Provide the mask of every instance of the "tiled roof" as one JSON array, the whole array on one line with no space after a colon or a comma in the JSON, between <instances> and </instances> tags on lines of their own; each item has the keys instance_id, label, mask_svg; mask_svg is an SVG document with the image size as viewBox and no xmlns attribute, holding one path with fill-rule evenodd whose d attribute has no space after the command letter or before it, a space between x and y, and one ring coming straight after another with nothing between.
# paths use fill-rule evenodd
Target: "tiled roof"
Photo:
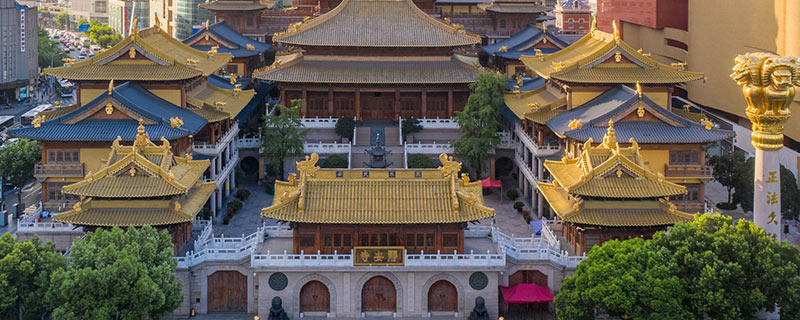
<instances>
[{"instance_id":1,"label":"tiled roof","mask_svg":"<svg viewBox=\"0 0 800 320\"><path fill-rule=\"evenodd\" d=\"M498 52L494 54L497 56L505 59L514 60L519 60L522 56L526 56L535 55L536 53L533 49L528 51L520 51L502 52ZM561 49L553 48L544 48L540 49L543 54L548 54L556 52ZM533 76L539 77L534 74Z\"/></svg>"},{"instance_id":2,"label":"tiled roof","mask_svg":"<svg viewBox=\"0 0 800 320\"><path fill-rule=\"evenodd\" d=\"M455 178L456 170L446 175L439 170L415 170L411 169L389 170L362 169L320 170L318 166L310 176L300 169L300 178L291 177L288 182L276 181L276 196L271 206L262 210L262 216L284 221L308 223L361 224L408 224L453 223L475 221L494 216L494 210L484 206L480 181L468 182ZM312 155L312 166L316 155Z\"/></svg>"},{"instance_id":3,"label":"tiled roof","mask_svg":"<svg viewBox=\"0 0 800 320\"><path fill-rule=\"evenodd\" d=\"M207 83L205 86L194 90L187 95L187 102L197 107L206 110L190 109L210 122L222 120L219 117L224 114L231 119L235 118L250 101L255 95L255 91L251 89L240 91L235 97L232 89L222 89ZM219 110L216 106L217 101L225 103Z\"/></svg>"},{"instance_id":4,"label":"tiled roof","mask_svg":"<svg viewBox=\"0 0 800 320\"><path fill-rule=\"evenodd\" d=\"M218 88L225 89L234 89L235 84L239 84L241 88L246 88L250 82L250 78L241 77L237 77L235 83L233 84L230 83L230 78L225 78L216 74L212 74L207 77L208 83Z\"/></svg>"},{"instance_id":5,"label":"tiled roof","mask_svg":"<svg viewBox=\"0 0 800 320\"><path fill-rule=\"evenodd\" d=\"M296 25L292 25L286 32L275 34L272 41L292 45L384 47L445 47L466 46L480 43L480 37L466 32L463 28L457 29L453 26L430 16L417 7L411 0L343 0L341 4L327 13L299 25L298 30L294 30Z\"/></svg>"},{"instance_id":6,"label":"tiled roof","mask_svg":"<svg viewBox=\"0 0 800 320\"><path fill-rule=\"evenodd\" d=\"M526 28L508 38L496 43L481 47L484 51L490 54L501 54L500 48L505 46L507 50L505 53L525 51L526 50L533 51L532 46L541 41L543 36L550 42L556 45L560 49L568 46L568 43L558 38L558 36L549 32L544 31L535 25L528 25ZM546 49L541 49L543 53L551 53L559 49L544 48Z\"/></svg>"},{"instance_id":7,"label":"tiled roof","mask_svg":"<svg viewBox=\"0 0 800 320\"><path fill-rule=\"evenodd\" d=\"M479 7L486 11L500 13L527 14L539 14L551 11L551 9L532 2L501 2L496 1L487 5L479 5Z\"/></svg>"},{"instance_id":8,"label":"tiled roof","mask_svg":"<svg viewBox=\"0 0 800 320\"><path fill-rule=\"evenodd\" d=\"M360 57L338 56L300 56L287 62L282 63L280 67L264 71L255 71L253 77L255 78L280 82L307 83L344 83L348 84L359 83L386 84L472 83L477 73L475 68L455 58L447 57Z\"/></svg>"},{"instance_id":9,"label":"tiled roof","mask_svg":"<svg viewBox=\"0 0 800 320\"><path fill-rule=\"evenodd\" d=\"M601 201L585 200L577 202L562 189L551 184L539 182L537 187L559 217L565 221L577 224L614 227L666 226L692 219L692 215L687 213L675 210L671 203L658 200L651 200L641 201L637 200L623 201Z\"/></svg>"},{"instance_id":10,"label":"tiled roof","mask_svg":"<svg viewBox=\"0 0 800 320\"><path fill-rule=\"evenodd\" d=\"M55 119L46 119L38 128L30 126L9 130L9 135L36 140L73 141L112 141L118 136L122 137L123 141L134 141L139 121L132 119L101 119L81 118L96 108L104 106L109 99L109 93L105 92L90 102ZM172 104L158 97L136 84L128 82L114 88L109 100L126 109L145 121L144 127L149 136L156 138L164 137L169 140L195 134L206 125L207 121L188 110ZM169 119L174 117L179 117L183 122L183 126L173 127Z\"/></svg>"},{"instance_id":11,"label":"tiled roof","mask_svg":"<svg viewBox=\"0 0 800 320\"><path fill-rule=\"evenodd\" d=\"M228 53L217 53L214 57L209 57L206 52L196 50L182 43L157 27L153 27L135 32L113 47L97 55L71 65L54 68L48 68L43 71L45 74L71 80L105 80L170 81L188 79L203 75L207 76L216 72L227 64L233 56ZM144 55L148 59L116 59L123 55L129 55L131 48L139 55ZM188 66L190 58L197 61L196 66Z\"/></svg>"},{"instance_id":12,"label":"tiled roof","mask_svg":"<svg viewBox=\"0 0 800 320\"><path fill-rule=\"evenodd\" d=\"M229 53L236 57L244 57L256 55L268 51L271 47L270 45L248 38L228 27L224 20L201 30L184 40L182 42L200 51L207 52L213 46L207 45L196 45L196 43L207 36L214 39L223 44L218 47L218 53ZM248 44L252 46L252 50L247 49Z\"/></svg>"},{"instance_id":13,"label":"tiled roof","mask_svg":"<svg viewBox=\"0 0 800 320\"><path fill-rule=\"evenodd\" d=\"M658 105L647 97L646 93L639 99L637 92L624 85L618 85L586 103L571 110L562 113L546 123L558 135L575 139L581 141L585 141L591 138L596 141L601 140L606 131L608 121L613 119L618 140L623 141L633 138L640 143L704 143L728 139L736 135L733 131L716 128L706 129L704 125L679 116ZM639 106L648 114L655 116L659 120L621 120L627 115L638 112ZM569 125L574 119L581 119L582 127L574 128Z\"/></svg>"},{"instance_id":14,"label":"tiled roof","mask_svg":"<svg viewBox=\"0 0 800 320\"><path fill-rule=\"evenodd\" d=\"M262 10L274 7L275 3L271 2L263 3L260 1L228 1L224 0L220 1L216 1L197 4L199 8L214 11L243 11Z\"/></svg>"},{"instance_id":15,"label":"tiled roof","mask_svg":"<svg viewBox=\"0 0 800 320\"><path fill-rule=\"evenodd\" d=\"M559 5L563 7L576 8L591 8L591 6L582 0L561 0L563 1L559 1Z\"/></svg>"},{"instance_id":16,"label":"tiled roof","mask_svg":"<svg viewBox=\"0 0 800 320\"><path fill-rule=\"evenodd\" d=\"M525 92L541 88L545 85L545 80L540 77L536 77L532 79L530 78L523 78L523 85L519 89L520 91ZM513 79L507 79L507 86L509 91L515 90L514 86L517 86L517 81Z\"/></svg>"},{"instance_id":17,"label":"tiled roof","mask_svg":"<svg viewBox=\"0 0 800 320\"><path fill-rule=\"evenodd\" d=\"M569 46L552 54L546 54L543 59L533 56L523 55L520 59L527 67L546 79L555 79L568 82L581 83L614 83L631 84L637 82L644 84L674 84L698 80L704 78L702 73L680 70L676 67L664 65L632 48L617 36L597 30L593 30Z\"/></svg>"},{"instance_id":18,"label":"tiled roof","mask_svg":"<svg viewBox=\"0 0 800 320\"><path fill-rule=\"evenodd\" d=\"M539 123L543 123L551 119L563 111L562 107L566 105L566 95L556 95L543 86L533 90L519 93L507 92L504 95L505 104L516 114L519 119L527 119Z\"/></svg>"}]
</instances>

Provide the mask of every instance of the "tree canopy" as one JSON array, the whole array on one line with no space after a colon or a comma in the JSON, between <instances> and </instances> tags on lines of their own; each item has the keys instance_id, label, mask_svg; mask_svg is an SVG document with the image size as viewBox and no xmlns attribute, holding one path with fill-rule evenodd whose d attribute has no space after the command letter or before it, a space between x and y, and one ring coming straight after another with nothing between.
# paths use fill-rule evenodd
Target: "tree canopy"
<instances>
[{"instance_id":1,"label":"tree canopy","mask_svg":"<svg viewBox=\"0 0 800 320\"><path fill-rule=\"evenodd\" d=\"M96 43L100 47L104 48L108 46L113 46L120 42L122 39L121 35L117 34L112 28L96 20L89 21L90 27L87 32L84 32L84 34L88 35L92 41Z\"/></svg>"},{"instance_id":2,"label":"tree canopy","mask_svg":"<svg viewBox=\"0 0 800 320\"><path fill-rule=\"evenodd\" d=\"M65 12L58 14L58 17L57 15L56 19L59 25L63 28L69 28L69 23L70 21L69 14Z\"/></svg>"},{"instance_id":3,"label":"tree canopy","mask_svg":"<svg viewBox=\"0 0 800 320\"><path fill-rule=\"evenodd\" d=\"M39 25L38 34L38 63L40 68L53 67L57 67L63 65L62 59L68 57L66 53L58 46L59 41L51 40L49 37L47 32Z\"/></svg>"},{"instance_id":4,"label":"tree canopy","mask_svg":"<svg viewBox=\"0 0 800 320\"><path fill-rule=\"evenodd\" d=\"M709 165L713 167L713 171L712 175L714 179L725 187L728 193L728 203L733 204L733 189L745 183L752 183L752 174L748 179L746 168L746 159L744 153L740 151L735 151L722 155L714 155L709 160Z\"/></svg>"},{"instance_id":5,"label":"tree canopy","mask_svg":"<svg viewBox=\"0 0 800 320\"><path fill-rule=\"evenodd\" d=\"M327 157L319 166L322 168L348 168L348 160L346 156L341 155L337 154L334 154Z\"/></svg>"},{"instance_id":6,"label":"tree canopy","mask_svg":"<svg viewBox=\"0 0 800 320\"><path fill-rule=\"evenodd\" d=\"M409 154L407 160L407 168L437 168L436 162L429 157L423 154Z\"/></svg>"},{"instance_id":7,"label":"tree canopy","mask_svg":"<svg viewBox=\"0 0 800 320\"><path fill-rule=\"evenodd\" d=\"M36 235L26 242L17 242L10 233L5 233L0 239L0 313L3 319L41 319L43 314L48 313L50 303L46 299L46 293L50 285L50 276L56 270L63 269L65 265L65 258L60 254L54 251L53 243L42 244Z\"/></svg>"},{"instance_id":8,"label":"tree canopy","mask_svg":"<svg viewBox=\"0 0 800 320\"><path fill-rule=\"evenodd\" d=\"M504 102L503 94L507 87L506 81L502 74L485 71L480 71L476 77L476 81L470 84L471 93L463 111L457 112L454 118L459 126L462 137L452 144L456 154L469 163L471 167L475 169L477 174L476 178L480 179L482 170L490 153L500 141L497 133L500 127L500 109Z\"/></svg>"},{"instance_id":9,"label":"tree canopy","mask_svg":"<svg viewBox=\"0 0 800 320\"><path fill-rule=\"evenodd\" d=\"M140 228L129 228L125 231L116 227L109 231L101 229L88 233L85 239L76 241L72 248L67 270L57 270L51 277L51 289L48 294L50 301L56 303L52 318L69 320L76 319L158 319L177 308L183 300L182 287L175 274L177 263L173 258L173 247L169 233L147 226Z\"/></svg>"},{"instance_id":10,"label":"tree canopy","mask_svg":"<svg viewBox=\"0 0 800 320\"><path fill-rule=\"evenodd\" d=\"M351 142L353 139L353 135L356 124L355 120L351 117L342 117L338 119L338 120L335 126L335 133L343 138L348 138Z\"/></svg>"},{"instance_id":11,"label":"tree canopy","mask_svg":"<svg viewBox=\"0 0 800 320\"><path fill-rule=\"evenodd\" d=\"M305 102L301 99L291 101L296 106L289 108L282 105L277 105L279 111L279 115L268 115L264 117L263 128L261 138L261 154L270 161L274 175L279 178L283 178L283 164L286 157L303 155L303 141L308 131L303 129L303 125L300 119L299 109Z\"/></svg>"},{"instance_id":12,"label":"tree canopy","mask_svg":"<svg viewBox=\"0 0 800 320\"><path fill-rule=\"evenodd\" d=\"M418 119L414 117L403 118L401 129L404 138L409 134L411 134L422 131L423 127Z\"/></svg>"},{"instance_id":13,"label":"tree canopy","mask_svg":"<svg viewBox=\"0 0 800 320\"><path fill-rule=\"evenodd\" d=\"M578 265L575 275L565 279L555 300L559 319L593 319L596 313L607 313L612 316L626 319L752 319L757 311L763 309L773 311L775 305L780 306L781 319L800 319L800 249L791 243L771 241L764 231L747 220L739 220L734 227L730 217L714 214L703 214L689 222L676 224L668 232L657 232L651 240L633 239L621 242L614 240L593 248L586 259Z\"/></svg>"},{"instance_id":14,"label":"tree canopy","mask_svg":"<svg viewBox=\"0 0 800 320\"><path fill-rule=\"evenodd\" d=\"M22 204L22 194L21 190L23 186L34 178L34 168L35 164L41 161L41 150L38 142L25 139L19 139L18 141L6 144L4 147L0 148L0 176L5 181L13 185L19 189L18 196L18 203Z\"/></svg>"}]
</instances>

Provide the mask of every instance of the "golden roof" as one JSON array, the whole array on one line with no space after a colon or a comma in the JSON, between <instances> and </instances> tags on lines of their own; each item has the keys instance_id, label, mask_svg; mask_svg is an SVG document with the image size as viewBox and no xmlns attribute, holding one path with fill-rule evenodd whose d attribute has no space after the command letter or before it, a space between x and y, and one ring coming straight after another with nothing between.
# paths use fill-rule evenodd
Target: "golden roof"
<instances>
[{"instance_id":1,"label":"golden roof","mask_svg":"<svg viewBox=\"0 0 800 320\"><path fill-rule=\"evenodd\" d=\"M95 200L87 198L78 203L72 210L52 216L54 221L79 225L100 226L104 227L117 226L138 226L149 225L154 226L190 222L202 208L216 187L216 182L198 183L187 193L172 200Z\"/></svg>"},{"instance_id":2,"label":"golden roof","mask_svg":"<svg viewBox=\"0 0 800 320\"><path fill-rule=\"evenodd\" d=\"M274 35L273 42L292 45L382 47L442 47L465 46L481 43L480 37L467 32L462 25L447 23L432 17L420 9L410 0L343 0L338 6L327 13L304 22L300 22L290 25L288 30Z\"/></svg>"},{"instance_id":3,"label":"golden roof","mask_svg":"<svg viewBox=\"0 0 800 320\"><path fill-rule=\"evenodd\" d=\"M233 57L230 53L219 53L211 54L199 51L184 44L163 31L158 27L153 27L139 31L134 32L115 46L93 57L60 67L44 69L43 73L49 75L72 80L155 80L170 81L188 79L201 76L206 76L216 72L227 64ZM127 54L131 59L118 59ZM136 55L144 55L145 59L137 59Z\"/></svg>"},{"instance_id":4,"label":"golden roof","mask_svg":"<svg viewBox=\"0 0 800 320\"><path fill-rule=\"evenodd\" d=\"M527 119L543 125L548 121L556 116L564 110L560 108L566 105L566 96L561 94L555 95L544 86L534 90L523 92L505 92L504 99L506 104L519 119Z\"/></svg>"},{"instance_id":5,"label":"golden roof","mask_svg":"<svg viewBox=\"0 0 800 320\"><path fill-rule=\"evenodd\" d=\"M692 219L692 215L687 213L676 210L675 205L663 199L655 200L629 201L600 201L575 197L566 192L564 188L558 187L552 184L539 182L538 188L555 212L563 221L580 224L615 227L663 226Z\"/></svg>"},{"instance_id":6,"label":"golden roof","mask_svg":"<svg viewBox=\"0 0 800 320\"><path fill-rule=\"evenodd\" d=\"M144 127L140 124L139 131L133 146L121 146L119 137L113 143L107 160L97 172L87 174L86 178L76 183L62 187L62 193L90 197L113 198L142 198L172 196L185 194L194 187L210 164L209 160L193 160L189 158L174 157L170 149L169 141L162 138L162 145L158 146L153 143L144 131Z\"/></svg>"},{"instance_id":7,"label":"golden roof","mask_svg":"<svg viewBox=\"0 0 800 320\"><path fill-rule=\"evenodd\" d=\"M685 187L666 181L663 175L657 174L652 171L645 165L639 152L638 144L631 138L631 147L621 148L616 141L613 123L611 123L602 144L595 147L591 146L592 140L587 141L579 158L570 160L565 157L562 161L545 161L544 165L550 173L554 180L554 185L575 196L582 196L600 198L625 198L629 199L665 197L687 193Z\"/></svg>"},{"instance_id":8,"label":"golden roof","mask_svg":"<svg viewBox=\"0 0 800 320\"><path fill-rule=\"evenodd\" d=\"M554 53L541 56L521 56L520 60L529 68L545 79L553 79L576 83L632 83L639 82L643 84L672 84L698 80L704 78L703 73L684 71L685 65L669 66L658 62L640 51L635 50L622 40L617 33L612 34L593 29L592 31L571 45Z\"/></svg>"},{"instance_id":9,"label":"golden roof","mask_svg":"<svg viewBox=\"0 0 800 320\"><path fill-rule=\"evenodd\" d=\"M262 210L262 216L290 222L337 224L411 224L454 223L474 221L494 216L494 210L483 205L481 181L470 182L465 174L459 179L460 164L443 154L439 156L443 166L438 169L401 169L397 170L383 169L321 169L315 165L319 155L313 154L297 164L299 174L290 176L288 181L276 181L273 205Z\"/></svg>"},{"instance_id":10,"label":"golden roof","mask_svg":"<svg viewBox=\"0 0 800 320\"><path fill-rule=\"evenodd\" d=\"M226 89L221 88L208 84L187 94L187 102L196 107L189 110L204 118L209 122L215 122L227 119L234 119L250 101L256 93L251 89L246 90ZM222 101L222 105L217 103Z\"/></svg>"}]
</instances>

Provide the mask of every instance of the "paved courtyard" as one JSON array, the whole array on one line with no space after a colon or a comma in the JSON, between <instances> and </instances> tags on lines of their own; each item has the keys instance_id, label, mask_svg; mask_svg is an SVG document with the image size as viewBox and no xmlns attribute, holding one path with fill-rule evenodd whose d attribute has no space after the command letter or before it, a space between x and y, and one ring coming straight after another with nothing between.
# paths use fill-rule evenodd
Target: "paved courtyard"
<instances>
[{"instance_id":1,"label":"paved courtyard","mask_svg":"<svg viewBox=\"0 0 800 320\"><path fill-rule=\"evenodd\" d=\"M238 237L251 234L261 225L262 221L260 214L262 209L271 205L273 196L265 192L265 188L252 181L242 181L238 186L238 188L250 191L250 197L243 203L243 207L239 212L235 213L233 217L227 225L222 223L223 214L219 214L215 220L213 228L215 236L223 235L233 237ZM267 225L273 225L278 224L274 219L264 219Z\"/></svg>"}]
</instances>

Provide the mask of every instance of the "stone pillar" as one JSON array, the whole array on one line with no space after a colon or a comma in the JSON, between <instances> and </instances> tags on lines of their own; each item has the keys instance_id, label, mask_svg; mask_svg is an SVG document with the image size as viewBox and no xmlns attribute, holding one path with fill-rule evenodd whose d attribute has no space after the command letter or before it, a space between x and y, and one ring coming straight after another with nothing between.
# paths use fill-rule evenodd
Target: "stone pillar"
<instances>
[{"instance_id":1,"label":"stone pillar","mask_svg":"<svg viewBox=\"0 0 800 320\"><path fill-rule=\"evenodd\" d=\"M538 191L538 187L536 191L537 197L537 210L538 214L540 217L544 215L543 208L543 202L544 200L542 194ZM537 158L537 167L538 175L537 177L539 181L543 181L543 159L541 158Z\"/></svg>"},{"instance_id":2,"label":"stone pillar","mask_svg":"<svg viewBox=\"0 0 800 320\"><path fill-rule=\"evenodd\" d=\"M328 93L328 109L329 115L330 117L334 117L335 112L334 109L334 93L332 88L329 88Z\"/></svg>"},{"instance_id":3,"label":"stone pillar","mask_svg":"<svg viewBox=\"0 0 800 320\"><path fill-rule=\"evenodd\" d=\"M217 172L219 172L219 174L222 174L222 159L219 154L215 157L217 168Z\"/></svg>"},{"instance_id":4,"label":"stone pillar","mask_svg":"<svg viewBox=\"0 0 800 320\"><path fill-rule=\"evenodd\" d=\"M360 93L360 89L355 89L355 115L357 120L362 120L361 112Z\"/></svg>"},{"instance_id":5,"label":"stone pillar","mask_svg":"<svg viewBox=\"0 0 800 320\"><path fill-rule=\"evenodd\" d=\"M211 163L209 168L210 172L210 177L212 180L216 180L217 176L216 163L218 160L216 157L211 159Z\"/></svg>"},{"instance_id":6,"label":"stone pillar","mask_svg":"<svg viewBox=\"0 0 800 320\"><path fill-rule=\"evenodd\" d=\"M395 89L394 93L395 97L393 105L394 111L394 118L396 121L399 117L400 111L400 93L398 89Z\"/></svg>"},{"instance_id":7,"label":"stone pillar","mask_svg":"<svg viewBox=\"0 0 800 320\"><path fill-rule=\"evenodd\" d=\"M747 103L746 114L752 124L752 144L756 150L754 182L754 223L765 231L770 238L777 241L781 240L782 225L780 199L780 163L778 151L783 147L783 135L784 125L791 113L789 109L795 94L794 85L800 83L798 72L800 68L797 57L785 57L767 53L748 53L736 57L731 78L743 87L743 92ZM763 312L759 313L758 318L777 318L777 312L770 314ZM714 125L710 121L705 123L707 129Z\"/></svg>"},{"instance_id":8,"label":"stone pillar","mask_svg":"<svg viewBox=\"0 0 800 320\"><path fill-rule=\"evenodd\" d=\"M217 207L216 198L213 192L210 198L210 201L211 199L210 205L212 212L212 217L214 217L216 218L217 211Z\"/></svg>"},{"instance_id":9,"label":"stone pillar","mask_svg":"<svg viewBox=\"0 0 800 320\"><path fill-rule=\"evenodd\" d=\"M489 176L493 179L497 179L495 170L496 164L496 159L494 158L490 158L489 161ZM480 179L480 177L477 178Z\"/></svg>"},{"instance_id":10,"label":"stone pillar","mask_svg":"<svg viewBox=\"0 0 800 320\"><path fill-rule=\"evenodd\" d=\"M427 118L427 91L426 89L422 89L421 94L421 118Z\"/></svg>"},{"instance_id":11,"label":"stone pillar","mask_svg":"<svg viewBox=\"0 0 800 320\"><path fill-rule=\"evenodd\" d=\"M223 205L222 194L220 187L218 187L214 193L217 198L217 207L218 209L222 209Z\"/></svg>"},{"instance_id":12,"label":"stone pillar","mask_svg":"<svg viewBox=\"0 0 800 320\"><path fill-rule=\"evenodd\" d=\"M447 107L448 117L453 117L453 102L454 104L453 97L453 92L452 88L448 90Z\"/></svg>"}]
</instances>

